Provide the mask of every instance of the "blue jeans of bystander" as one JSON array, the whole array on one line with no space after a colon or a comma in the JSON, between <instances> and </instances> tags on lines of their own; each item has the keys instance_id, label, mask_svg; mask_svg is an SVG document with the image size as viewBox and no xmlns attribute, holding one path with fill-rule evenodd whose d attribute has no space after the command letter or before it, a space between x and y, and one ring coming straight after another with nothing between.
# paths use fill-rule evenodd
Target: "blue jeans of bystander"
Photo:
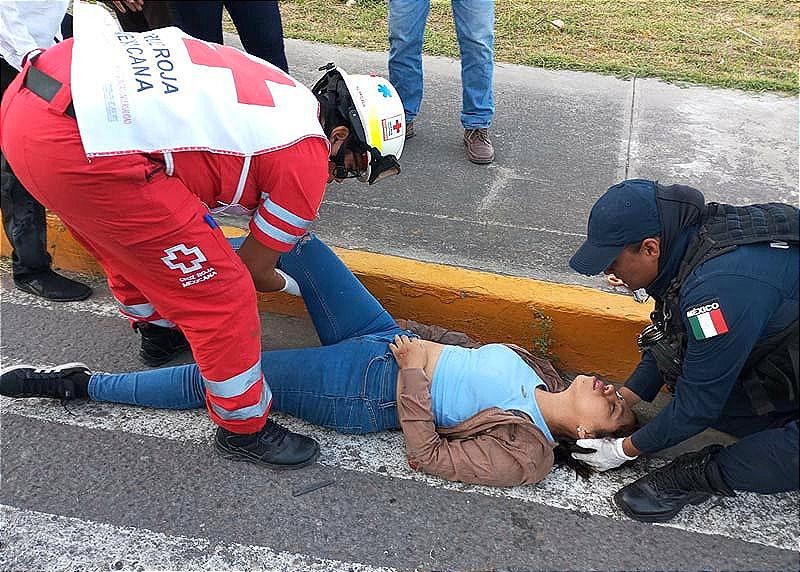
<instances>
[{"instance_id":1,"label":"blue jeans of bystander","mask_svg":"<svg viewBox=\"0 0 800 572\"><path fill-rule=\"evenodd\" d=\"M491 126L494 113L493 86L494 0L451 0L461 58L462 102L461 122L465 129L487 128ZM423 94L422 47L425 27L430 5L429 0L389 0L389 13L388 20L390 48L388 65L390 82L394 85L403 102L407 121L413 121L419 112Z\"/></svg>"}]
</instances>

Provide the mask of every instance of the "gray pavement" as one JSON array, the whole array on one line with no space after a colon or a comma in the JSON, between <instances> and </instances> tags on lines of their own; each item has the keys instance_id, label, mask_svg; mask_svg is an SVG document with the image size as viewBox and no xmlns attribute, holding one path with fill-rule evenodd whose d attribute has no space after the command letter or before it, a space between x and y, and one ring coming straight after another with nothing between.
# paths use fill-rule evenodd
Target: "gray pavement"
<instances>
[{"instance_id":1,"label":"gray pavement","mask_svg":"<svg viewBox=\"0 0 800 572\"><path fill-rule=\"evenodd\" d=\"M0 570L94 571L99 570L233 570L377 572L392 570L482 571L569 570L796 570L800 565L800 524L797 520L798 493L765 496L745 493L687 508L667 525L649 525L629 520L609 501L613 492L664 461L642 458L633 465L582 481L566 470L555 470L537 485L504 489L451 483L412 471L407 464L399 431L363 436L340 435L276 412L273 416L294 430L310 434L322 444L319 463L300 471L276 472L218 458L210 443L213 428L204 411L165 411L94 402L70 402L65 409L57 400L0 398ZM95 294L86 302L54 304L13 290L6 261L0 267L0 287L3 292L0 355L4 366L27 363L46 366L81 360L100 371L137 371L138 338L117 314L114 300L99 279L93 279ZM313 345L318 342L308 319L264 315L262 345L272 349ZM332 478L332 485L295 497L296 490Z\"/></svg>"},{"instance_id":2,"label":"gray pavement","mask_svg":"<svg viewBox=\"0 0 800 572\"><path fill-rule=\"evenodd\" d=\"M368 188L353 182L330 186L314 230L334 245L523 277L603 287L599 279L580 277L569 269L566 261L584 237L589 208L608 186L625 178L639 177L692 185L704 191L707 200L738 204L773 201L798 203L798 99L794 97L669 84L654 79L622 79L590 73L555 71L498 63L495 74L496 118L491 131L498 159L490 166L473 165L464 158L460 120L460 63L450 58L426 57L424 106L415 123L417 136L409 141L402 157L403 174ZM291 74L309 85L319 77L318 66L332 60L352 73L373 72L387 76L386 54L293 40L286 41ZM228 35L225 40L236 45L237 37Z\"/></svg>"}]
</instances>

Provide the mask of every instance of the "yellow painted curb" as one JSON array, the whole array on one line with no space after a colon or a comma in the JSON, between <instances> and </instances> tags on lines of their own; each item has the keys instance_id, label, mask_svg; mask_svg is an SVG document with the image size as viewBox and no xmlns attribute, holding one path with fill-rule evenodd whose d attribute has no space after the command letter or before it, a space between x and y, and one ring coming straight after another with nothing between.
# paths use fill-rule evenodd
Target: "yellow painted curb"
<instances>
[{"instance_id":1,"label":"yellow painted curb","mask_svg":"<svg viewBox=\"0 0 800 572\"><path fill-rule=\"evenodd\" d=\"M562 368L575 372L594 372L612 380L623 381L639 361L634 338L647 323L651 305L640 305L628 297L597 291L589 288L556 284L422 262L391 256L334 248L343 261L392 314L465 332L483 342L512 342L534 349L547 344ZM72 237L58 218L48 213L48 245L56 267L84 273L102 273L100 267ZM306 310L299 299L282 294L259 294L259 305L263 310L292 315L302 315ZM241 236L244 232L241 228L224 227L227 236ZM10 255L10 246L3 235L0 254Z\"/></svg>"}]
</instances>

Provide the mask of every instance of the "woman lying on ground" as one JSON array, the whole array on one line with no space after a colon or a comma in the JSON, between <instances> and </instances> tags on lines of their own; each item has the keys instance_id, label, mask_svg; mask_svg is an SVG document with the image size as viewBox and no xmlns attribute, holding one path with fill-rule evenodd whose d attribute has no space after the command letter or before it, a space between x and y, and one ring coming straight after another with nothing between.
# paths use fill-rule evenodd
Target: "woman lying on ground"
<instances>
[{"instance_id":1,"label":"woman lying on ground","mask_svg":"<svg viewBox=\"0 0 800 572\"><path fill-rule=\"evenodd\" d=\"M568 464L586 477L588 468L555 441L628 434L636 424L633 413L613 387L589 376L578 376L563 392L563 382L551 365L515 345L493 344L468 348L453 344L477 345L464 335L428 327L441 342L420 339L412 327L403 330L328 247L311 234L280 259L280 269L296 279L322 345L318 347L262 352L262 370L268 374L275 409L343 433L366 433L401 428L404 434L409 465L414 469L455 481L500 486L535 483L545 477L555 464ZM195 364L120 374L92 373L82 364L70 364L45 371L19 365L0 373L0 393L12 397L82 398L166 409L204 408L205 404L204 384Z\"/></svg>"}]
</instances>

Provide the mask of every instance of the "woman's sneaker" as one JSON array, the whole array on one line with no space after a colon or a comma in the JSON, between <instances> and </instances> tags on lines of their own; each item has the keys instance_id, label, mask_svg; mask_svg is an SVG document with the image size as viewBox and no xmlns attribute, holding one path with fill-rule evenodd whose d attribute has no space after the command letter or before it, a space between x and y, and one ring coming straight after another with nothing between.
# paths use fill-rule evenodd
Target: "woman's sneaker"
<instances>
[{"instance_id":1,"label":"woman's sneaker","mask_svg":"<svg viewBox=\"0 0 800 572\"><path fill-rule=\"evenodd\" d=\"M69 363L50 368L39 368L28 365L14 366L0 370L0 395L17 398L40 397L67 400L79 398L88 398L88 383L92 371L83 363Z\"/></svg>"},{"instance_id":2,"label":"woman's sneaker","mask_svg":"<svg viewBox=\"0 0 800 572\"><path fill-rule=\"evenodd\" d=\"M304 467L314 462L319 454L319 444L311 438L291 431L268 418L265 425L260 432L253 434L239 434L233 433L221 427L217 429L215 441L216 447L223 457L237 461L246 461L266 466L273 469L296 469Z\"/></svg>"}]
</instances>

